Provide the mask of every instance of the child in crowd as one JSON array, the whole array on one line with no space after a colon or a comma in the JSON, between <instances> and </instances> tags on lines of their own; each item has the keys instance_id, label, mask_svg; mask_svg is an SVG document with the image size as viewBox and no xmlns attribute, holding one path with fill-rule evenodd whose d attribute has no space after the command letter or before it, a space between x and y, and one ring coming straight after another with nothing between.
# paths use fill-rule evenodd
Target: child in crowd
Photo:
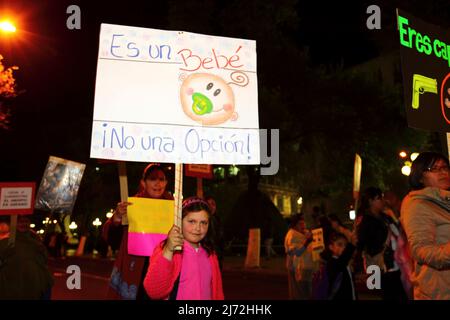
<instances>
[{"instance_id":1,"label":"child in crowd","mask_svg":"<svg viewBox=\"0 0 450 320\"><path fill-rule=\"evenodd\" d=\"M144 282L144 286L151 299L188 300L224 300L220 269L216 253L208 231L211 214L211 209L206 201L197 197L192 197L183 201L182 218L182 229L174 225L168 233L168 238L155 248ZM177 246L182 246L182 251L174 250Z\"/></svg>"},{"instance_id":2,"label":"child in crowd","mask_svg":"<svg viewBox=\"0 0 450 320\"><path fill-rule=\"evenodd\" d=\"M342 300L356 300L356 293L351 268L350 270L349 264L355 250L356 236L352 234L351 238L347 240L346 236L340 233L333 233L330 237L328 245L325 250L321 253L322 265L318 272L325 273L319 276L322 280L327 281L324 288L327 292L323 293L321 298L313 295L313 299ZM312 293L320 291L317 287L321 284L313 281L314 288Z\"/></svg>"}]
</instances>

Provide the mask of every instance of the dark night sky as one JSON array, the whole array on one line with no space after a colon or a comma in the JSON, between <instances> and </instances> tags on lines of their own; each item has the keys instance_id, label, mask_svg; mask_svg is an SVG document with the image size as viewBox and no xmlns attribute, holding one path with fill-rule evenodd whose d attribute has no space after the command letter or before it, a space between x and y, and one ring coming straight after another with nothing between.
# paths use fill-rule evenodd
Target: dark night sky
<instances>
[{"instance_id":1,"label":"dark night sky","mask_svg":"<svg viewBox=\"0 0 450 320\"><path fill-rule=\"evenodd\" d=\"M95 84L99 30L101 22L171 30L168 20L169 5L164 1L127 1L118 3L109 1L79 1L53 0L33 1L16 0L0 2L0 15L4 14L6 8L19 18L19 27L22 31L13 40L0 39L0 52L5 58L3 62L7 65L18 65L21 69L15 73L19 88L27 91L14 100L11 130L0 132L0 146L2 162L0 181L40 180L49 154L85 163L89 161L90 140ZM347 65L357 64L375 56L380 48L373 43L376 39L389 48L396 36L393 21L395 4L386 4L387 15L383 13L384 31L368 31L365 26L367 15L365 11L370 2L331 2L325 5L318 1L300 1L297 7L300 18L297 33L292 36L298 40L298 46L308 45L313 60L316 64L342 61ZM81 30L67 30L66 25L66 7L74 3L81 7ZM429 18L430 13L419 8L410 8L413 14L424 12L424 19ZM192 30L187 23L181 30L201 33L203 30ZM258 61L258 70L263 70L265 61ZM442 22L442 17L435 17L434 23ZM260 26L254 25L255 33Z\"/></svg>"}]
</instances>

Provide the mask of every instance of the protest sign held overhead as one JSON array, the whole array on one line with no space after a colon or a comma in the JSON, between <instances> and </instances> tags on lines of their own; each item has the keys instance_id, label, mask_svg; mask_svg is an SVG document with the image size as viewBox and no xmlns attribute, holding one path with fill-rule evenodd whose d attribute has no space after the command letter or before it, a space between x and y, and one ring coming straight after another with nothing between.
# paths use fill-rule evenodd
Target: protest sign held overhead
<instances>
[{"instance_id":1,"label":"protest sign held overhead","mask_svg":"<svg viewBox=\"0 0 450 320\"><path fill-rule=\"evenodd\" d=\"M0 182L0 215L32 214L33 212L34 205L35 183L33 182Z\"/></svg>"},{"instance_id":2,"label":"protest sign held overhead","mask_svg":"<svg viewBox=\"0 0 450 320\"><path fill-rule=\"evenodd\" d=\"M36 197L36 208L43 210L67 213L71 213L76 200L80 184L85 168L85 164L80 163L56 157L50 156Z\"/></svg>"},{"instance_id":3,"label":"protest sign held overhead","mask_svg":"<svg viewBox=\"0 0 450 320\"><path fill-rule=\"evenodd\" d=\"M312 229L313 238L312 247L312 253L313 261L319 261L320 259L320 254L323 250L325 248L323 234L323 230L322 228Z\"/></svg>"},{"instance_id":4,"label":"protest sign held overhead","mask_svg":"<svg viewBox=\"0 0 450 320\"><path fill-rule=\"evenodd\" d=\"M424 22L399 9L397 14L403 82L405 102L408 123L410 127L431 131L450 132L450 31Z\"/></svg>"},{"instance_id":5,"label":"protest sign held overhead","mask_svg":"<svg viewBox=\"0 0 450 320\"><path fill-rule=\"evenodd\" d=\"M146 162L150 161L199 164L260 164L257 80L256 69L256 42L252 40L238 39L204 35L185 32L159 30L106 24L101 24L91 149L91 157L96 158Z\"/></svg>"},{"instance_id":6,"label":"protest sign held overhead","mask_svg":"<svg viewBox=\"0 0 450 320\"><path fill-rule=\"evenodd\" d=\"M185 175L189 177L203 178L208 179L212 179L213 177L213 170L212 165L192 164L186 164L185 167Z\"/></svg>"}]
</instances>

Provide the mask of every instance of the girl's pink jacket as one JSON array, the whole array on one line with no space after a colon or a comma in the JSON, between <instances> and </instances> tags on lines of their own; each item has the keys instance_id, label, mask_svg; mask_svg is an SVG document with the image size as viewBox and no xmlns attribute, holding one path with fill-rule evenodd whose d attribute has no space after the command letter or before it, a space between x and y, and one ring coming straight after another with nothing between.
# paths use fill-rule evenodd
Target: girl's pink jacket
<instances>
[{"instance_id":1,"label":"girl's pink jacket","mask_svg":"<svg viewBox=\"0 0 450 320\"><path fill-rule=\"evenodd\" d=\"M167 260L163 255L163 249L162 245L158 245L155 249L150 259L150 263L144 282L144 288L151 299L160 300L168 299L176 280L179 276L181 271L182 253L178 251L174 253L172 261ZM212 300L224 300L221 272L220 271L217 257L215 253L213 253L208 257L211 264L212 278Z\"/></svg>"}]
</instances>

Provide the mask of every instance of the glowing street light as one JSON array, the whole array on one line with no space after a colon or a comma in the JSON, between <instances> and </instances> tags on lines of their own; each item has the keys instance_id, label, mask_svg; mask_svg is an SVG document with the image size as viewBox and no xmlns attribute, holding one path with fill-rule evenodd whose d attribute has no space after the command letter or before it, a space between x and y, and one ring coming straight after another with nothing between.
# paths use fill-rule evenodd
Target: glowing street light
<instances>
[{"instance_id":1,"label":"glowing street light","mask_svg":"<svg viewBox=\"0 0 450 320\"><path fill-rule=\"evenodd\" d=\"M30 224L30 228L35 228L35 224Z\"/></svg>"},{"instance_id":2,"label":"glowing street light","mask_svg":"<svg viewBox=\"0 0 450 320\"><path fill-rule=\"evenodd\" d=\"M401 151L399 154L400 157L402 158L406 158L407 157L407 153L405 151Z\"/></svg>"},{"instance_id":3,"label":"glowing street light","mask_svg":"<svg viewBox=\"0 0 450 320\"><path fill-rule=\"evenodd\" d=\"M74 221L72 221L69 226L69 229L73 230L77 229L78 226L77 225Z\"/></svg>"},{"instance_id":4,"label":"glowing street light","mask_svg":"<svg viewBox=\"0 0 450 320\"><path fill-rule=\"evenodd\" d=\"M355 209L354 211L353 209L349 211L349 216L350 220L355 220L356 216L356 214Z\"/></svg>"},{"instance_id":5,"label":"glowing street light","mask_svg":"<svg viewBox=\"0 0 450 320\"><path fill-rule=\"evenodd\" d=\"M411 167L407 165L404 165L401 170L402 174L406 176L409 176L411 172Z\"/></svg>"},{"instance_id":6,"label":"glowing street light","mask_svg":"<svg viewBox=\"0 0 450 320\"><path fill-rule=\"evenodd\" d=\"M299 205L302 205L303 201L303 198L301 197L299 197L297 201L298 206Z\"/></svg>"},{"instance_id":7,"label":"glowing street light","mask_svg":"<svg viewBox=\"0 0 450 320\"><path fill-rule=\"evenodd\" d=\"M229 174L232 176L237 176L238 172L239 174L240 169L233 164L233 165L229 167Z\"/></svg>"},{"instance_id":8,"label":"glowing street light","mask_svg":"<svg viewBox=\"0 0 450 320\"><path fill-rule=\"evenodd\" d=\"M106 213L106 216L109 220L113 215L113 210L110 211Z\"/></svg>"},{"instance_id":9,"label":"glowing street light","mask_svg":"<svg viewBox=\"0 0 450 320\"><path fill-rule=\"evenodd\" d=\"M15 28L14 24L7 20L2 20L4 21L0 21L0 30L5 33L12 33L16 32L16 26Z\"/></svg>"},{"instance_id":10,"label":"glowing street light","mask_svg":"<svg viewBox=\"0 0 450 320\"><path fill-rule=\"evenodd\" d=\"M98 227L103 223L98 219L100 218L96 218L93 222L92 224L96 227Z\"/></svg>"},{"instance_id":11,"label":"glowing street light","mask_svg":"<svg viewBox=\"0 0 450 320\"><path fill-rule=\"evenodd\" d=\"M412 153L410 157L411 159L411 161L413 161L418 157L419 153L415 153L417 152L413 153Z\"/></svg>"}]
</instances>

